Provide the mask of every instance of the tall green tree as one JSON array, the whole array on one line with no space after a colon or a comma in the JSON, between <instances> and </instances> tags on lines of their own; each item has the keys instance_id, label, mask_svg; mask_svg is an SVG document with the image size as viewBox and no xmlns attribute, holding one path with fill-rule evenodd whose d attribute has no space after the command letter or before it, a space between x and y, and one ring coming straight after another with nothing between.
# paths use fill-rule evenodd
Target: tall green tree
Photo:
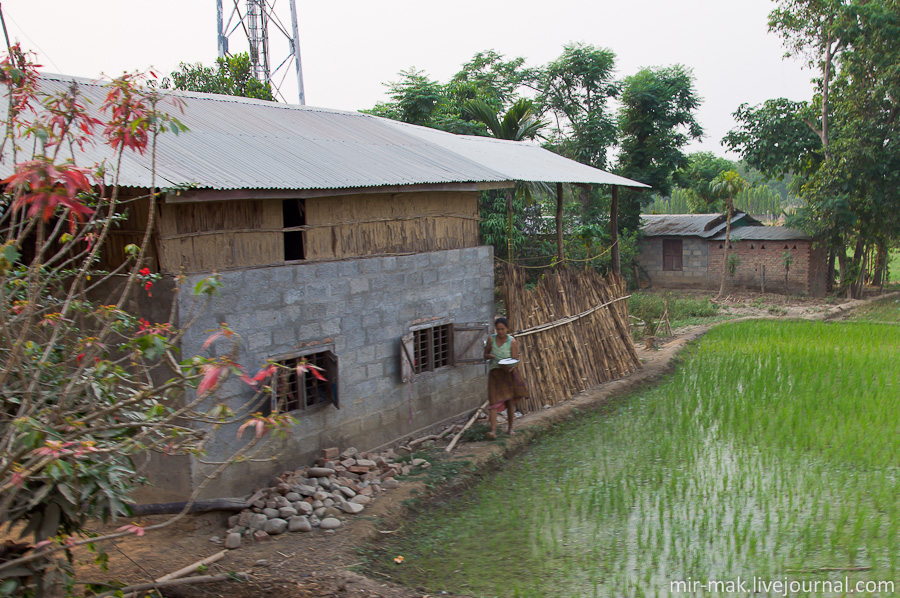
<instances>
[{"instance_id":1,"label":"tall green tree","mask_svg":"<svg viewBox=\"0 0 900 598\"><path fill-rule=\"evenodd\" d=\"M379 116L407 123L430 127L434 125L445 101L443 86L428 77L424 71L412 67L408 70L400 71L400 80L384 84L389 87L391 102L378 102L375 107L365 112Z\"/></svg>"},{"instance_id":2,"label":"tall green tree","mask_svg":"<svg viewBox=\"0 0 900 598\"><path fill-rule=\"evenodd\" d=\"M809 123L816 118L815 111L807 102L798 102L779 97L756 106L742 105L733 113L737 126L725 135L722 142L728 149L741 155L744 162L759 171L769 179L781 179L791 174L800 175L808 174L818 169L822 162L821 139Z\"/></svg>"},{"instance_id":3,"label":"tall green tree","mask_svg":"<svg viewBox=\"0 0 900 598\"><path fill-rule=\"evenodd\" d=\"M466 104L474 99L490 106L494 113L506 111L520 98L519 90L525 82L533 78L532 70L523 67L524 59L520 57L509 60L492 50L476 53L445 85L432 79L424 72L413 67L399 73L400 79L388 83L390 101L380 102L371 109L363 111L374 115L459 134L482 135L488 134L483 123L466 111Z\"/></svg>"},{"instance_id":4,"label":"tall green tree","mask_svg":"<svg viewBox=\"0 0 900 598\"><path fill-rule=\"evenodd\" d=\"M477 120L485 125L492 136L498 139L521 141L535 138L546 125L545 121L540 120L534 115L533 104L530 100L520 99L500 118L494 111L492 106L480 100L470 100L465 106L465 110ZM527 185L521 182L516 184L515 191L505 190L507 226L506 233L507 239L507 255L510 259L514 255L513 244L514 198L520 203L529 197L531 193ZM561 231L561 222L557 221L557 230ZM496 214L486 214L487 218L496 217Z\"/></svg>"},{"instance_id":5,"label":"tall green tree","mask_svg":"<svg viewBox=\"0 0 900 598\"><path fill-rule=\"evenodd\" d=\"M472 59L463 64L461 70L454 75L446 86L448 97L461 105L470 100L479 100L491 106L495 112L502 112L508 109L522 97L520 91L523 87L534 86L537 75L535 70L524 66L525 58L519 57L508 60L502 55L493 50L475 53Z\"/></svg>"},{"instance_id":6,"label":"tall green tree","mask_svg":"<svg viewBox=\"0 0 900 598\"><path fill-rule=\"evenodd\" d=\"M224 58L218 58L214 66L205 66L200 63L191 64L181 63L178 71L173 72L161 82L161 87L181 90L239 96L275 101L270 83L260 81L252 75L249 53L241 53Z\"/></svg>"},{"instance_id":7,"label":"tall green tree","mask_svg":"<svg viewBox=\"0 0 900 598\"><path fill-rule=\"evenodd\" d=\"M719 157L710 152L696 152L687 156L687 163L681 170L674 173L677 185L686 190L693 196L693 201L689 202L695 207L708 209L714 202L710 189L710 183L720 174L736 168L735 163L728 159Z\"/></svg>"},{"instance_id":8,"label":"tall green tree","mask_svg":"<svg viewBox=\"0 0 900 598\"><path fill-rule=\"evenodd\" d=\"M871 246L884 257L887 245L900 237L898 186L896 181L900 55L896 42L900 34L900 4L895 0L778 0L778 6L770 16L770 29L781 35L790 53L804 57L816 73L817 93L808 106L772 101L754 110L739 109L739 129L726 136L726 143L739 148L745 158L762 170L779 175L788 172L802 174L800 191L805 204L797 213L795 221L828 245L839 260L842 286L851 294L859 294ZM797 127L800 121L808 126L806 134ZM810 131L818 142L810 147ZM853 247L852 259L847 256L846 247Z\"/></svg>"},{"instance_id":9,"label":"tall green tree","mask_svg":"<svg viewBox=\"0 0 900 598\"><path fill-rule=\"evenodd\" d=\"M539 74L537 104L542 114L551 117L554 131L549 135L549 146L552 150L582 163L598 168L607 168L607 152L616 142L616 124L609 100L617 96L619 87L614 77L615 54L610 50L583 44L568 44L558 58L544 67Z\"/></svg>"},{"instance_id":10,"label":"tall green tree","mask_svg":"<svg viewBox=\"0 0 900 598\"><path fill-rule=\"evenodd\" d=\"M776 0L778 6L769 15L769 30L776 33L783 39L789 54L805 58L809 66L819 71L819 122L806 121L820 138L825 159L830 160L830 115L829 104L831 84L837 58L847 48L848 34L848 24L852 19L851 2L844 0Z\"/></svg>"},{"instance_id":11,"label":"tall green tree","mask_svg":"<svg viewBox=\"0 0 900 598\"><path fill-rule=\"evenodd\" d=\"M688 160L682 149L692 140L702 138L703 131L695 115L701 101L694 88L694 78L690 70L680 64L669 67L647 68L624 80L620 101L621 105L618 117L620 152L617 172L626 177L649 185L658 193L668 196L673 184L672 175L680 168L686 167ZM620 230L638 230L642 206L652 201L651 195L628 189L623 191L619 226Z\"/></svg>"}]
</instances>

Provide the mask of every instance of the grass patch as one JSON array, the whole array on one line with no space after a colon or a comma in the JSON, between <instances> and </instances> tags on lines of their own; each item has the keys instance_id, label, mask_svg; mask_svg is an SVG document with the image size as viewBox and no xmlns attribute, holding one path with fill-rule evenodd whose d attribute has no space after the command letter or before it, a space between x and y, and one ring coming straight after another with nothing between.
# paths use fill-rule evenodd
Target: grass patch
<instances>
[{"instance_id":1,"label":"grass patch","mask_svg":"<svg viewBox=\"0 0 900 598\"><path fill-rule=\"evenodd\" d=\"M670 580L804 577L789 572L838 567L848 569L807 575L810 579L863 581L896 580L900 571L900 395L900 327L881 324L759 321L715 327L693 348L667 383L620 401L605 413L588 412L576 421L560 425L458 500L429 508L426 515L373 550L369 567L409 585L475 596L670 596ZM405 556L402 566L392 563L397 554Z\"/></svg>"},{"instance_id":2,"label":"grass patch","mask_svg":"<svg viewBox=\"0 0 900 598\"><path fill-rule=\"evenodd\" d=\"M857 321L880 322L888 322L895 323L900 322L900 298L886 298L873 301L854 310L846 319Z\"/></svg>"},{"instance_id":3,"label":"grass patch","mask_svg":"<svg viewBox=\"0 0 900 598\"><path fill-rule=\"evenodd\" d=\"M457 459L442 449L427 449L409 454L398 460L402 462L411 463L416 459L423 459L429 463L429 467L414 466L408 475L402 476L398 479L411 479L423 482L426 487L431 489L443 486L465 473L472 466L470 461Z\"/></svg>"},{"instance_id":4,"label":"grass patch","mask_svg":"<svg viewBox=\"0 0 900 598\"><path fill-rule=\"evenodd\" d=\"M641 323L631 328L634 338L641 338L645 335L647 330L655 330L667 307L669 323L673 328L709 322L722 319L719 306L708 297L700 298L687 297L674 293L647 293L636 291L628 299L629 314L635 318Z\"/></svg>"},{"instance_id":5,"label":"grass patch","mask_svg":"<svg viewBox=\"0 0 900 598\"><path fill-rule=\"evenodd\" d=\"M490 431L490 424L479 422L474 424L462 434L461 440L464 442L477 442L488 441L489 439L487 435Z\"/></svg>"}]
</instances>

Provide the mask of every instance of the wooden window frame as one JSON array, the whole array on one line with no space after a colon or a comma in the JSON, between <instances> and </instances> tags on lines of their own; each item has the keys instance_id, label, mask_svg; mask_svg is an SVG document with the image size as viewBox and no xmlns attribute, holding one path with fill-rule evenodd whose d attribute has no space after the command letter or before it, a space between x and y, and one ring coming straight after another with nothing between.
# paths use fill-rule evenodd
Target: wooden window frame
<instances>
[{"instance_id":1,"label":"wooden window frame","mask_svg":"<svg viewBox=\"0 0 900 598\"><path fill-rule=\"evenodd\" d=\"M483 363L483 347L491 326L488 322L456 323L447 317L410 327L409 332L401 337L400 349L401 367L401 381L406 382L421 377L436 374L464 364Z\"/></svg>"},{"instance_id":2,"label":"wooden window frame","mask_svg":"<svg viewBox=\"0 0 900 598\"><path fill-rule=\"evenodd\" d=\"M276 412L281 413L309 413L317 411L328 405L340 409L340 397L338 385L339 365L333 346L327 345L301 352L275 357L271 360L287 368L278 368L271 382L272 391L266 415ZM304 361L322 368L321 374L327 379L322 382L308 372L297 372L295 367Z\"/></svg>"},{"instance_id":3,"label":"wooden window frame","mask_svg":"<svg viewBox=\"0 0 900 598\"><path fill-rule=\"evenodd\" d=\"M683 271L683 239L662 239L663 271ZM677 251L670 250L677 245Z\"/></svg>"}]
</instances>

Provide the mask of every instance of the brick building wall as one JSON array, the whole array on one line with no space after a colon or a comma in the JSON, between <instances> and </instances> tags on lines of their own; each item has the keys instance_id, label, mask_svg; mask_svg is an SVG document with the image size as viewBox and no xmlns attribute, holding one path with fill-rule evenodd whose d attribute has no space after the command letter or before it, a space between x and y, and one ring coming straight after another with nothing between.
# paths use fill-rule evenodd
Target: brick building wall
<instances>
[{"instance_id":1,"label":"brick building wall","mask_svg":"<svg viewBox=\"0 0 900 598\"><path fill-rule=\"evenodd\" d=\"M811 241L801 240L738 240L731 243L731 253L736 254L740 260L733 279L726 283L744 288L761 291L764 283L766 292L801 293L819 296L824 294L825 259L823 250L812 246ZM725 267L724 262L724 241L708 241L708 264L710 280L717 284ZM785 289L785 270L784 255L787 251L793 259L787 274L787 289Z\"/></svg>"},{"instance_id":2,"label":"brick building wall","mask_svg":"<svg viewBox=\"0 0 900 598\"><path fill-rule=\"evenodd\" d=\"M663 253L663 245L664 237L648 237L641 240L637 260L638 264L650 279L651 285L655 286L677 288L705 288L709 285L708 276L708 247L706 241L698 237L672 237L671 240L678 240L682 242L682 251L681 270L666 270L664 266Z\"/></svg>"},{"instance_id":3,"label":"brick building wall","mask_svg":"<svg viewBox=\"0 0 900 598\"><path fill-rule=\"evenodd\" d=\"M408 255L242 269L220 273L224 288L181 341L185 356L199 354L209 331L224 321L243 338L239 361L254 369L268 360L303 352L313 346L328 347L337 358L340 410L327 403L294 414L298 421L284 440L276 441L271 453L279 455L275 461L234 464L204 490L203 496L240 496L288 468L309 463L323 447L336 446L369 449L475 408L486 395L486 372L483 364L443 367L403 384L400 374L400 338L414 326L437 319L459 323L490 322L495 308L492 247L485 246ZM202 460L211 463L222 460L244 443L236 438L237 424L219 428ZM230 402L233 408L244 403L253 394L245 384L233 377L225 382L216 400ZM190 485L195 488L214 467L194 458L190 465ZM187 493L191 488L159 488L169 496ZM179 298L181 317L187 316L189 297ZM184 288L192 288L204 275L189 276Z\"/></svg>"}]
</instances>

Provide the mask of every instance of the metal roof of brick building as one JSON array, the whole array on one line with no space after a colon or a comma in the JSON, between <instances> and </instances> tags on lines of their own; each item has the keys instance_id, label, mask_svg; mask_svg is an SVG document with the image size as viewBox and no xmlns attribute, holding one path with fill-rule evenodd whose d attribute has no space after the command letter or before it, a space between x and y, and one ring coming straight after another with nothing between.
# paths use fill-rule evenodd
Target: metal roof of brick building
<instances>
[{"instance_id":1,"label":"metal roof of brick building","mask_svg":"<svg viewBox=\"0 0 900 598\"><path fill-rule=\"evenodd\" d=\"M800 240L812 241L812 237L800 230L781 226L749 226L743 227L733 228L731 232L731 241L750 240L762 241L767 240L777 241ZM712 240L724 240L725 235L723 230L721 233L712 238Z\"/></svg>"},{"instance_id":2,"label":"metal roof of brick building","mask_svg":"<svg viewBox=\"0 0 900 598\"><path fill-rule=\"evenodd\" d=\"M574 162L534 145L481 138L463 137L379 118L368 114L275 103L233 96L174 91L168 93L183 101L183 115L174 105L167 109L191 130L178 136L168 132L158 137L155 186L166 189L188 186L202 189L231 190L245 189L316 190L474 183L503 188L518 180L612 184L641 187L645 185ZM43 74L39 90L58 93L76 82L92 111L97 112L107 92L102 83L73 77ZM144 188L151 187L150 156L125 152L119 172L120 185ZM91 165L105 159L110 170L114 166L112 150L99 144L75 152L78 165ZM0 161L0 177L13 173L10 159Z\"/></svg>"},{"instance_id":3,"label":"metal roof of brick building","mask_svg":"<svg viewBox=\"0 0 900 598\"><path fill-rule=\"evenodd\" d=\"M642 231L645 236L695 236L712 240L724 240L726 227L725 216L721 214L661 214L657 215L642 215ZM736 212L732 218L731 240L811 240L810 236L800 230L779 226L765 226L759 221L746 213Z\"/></svg>"}]
</instances>

